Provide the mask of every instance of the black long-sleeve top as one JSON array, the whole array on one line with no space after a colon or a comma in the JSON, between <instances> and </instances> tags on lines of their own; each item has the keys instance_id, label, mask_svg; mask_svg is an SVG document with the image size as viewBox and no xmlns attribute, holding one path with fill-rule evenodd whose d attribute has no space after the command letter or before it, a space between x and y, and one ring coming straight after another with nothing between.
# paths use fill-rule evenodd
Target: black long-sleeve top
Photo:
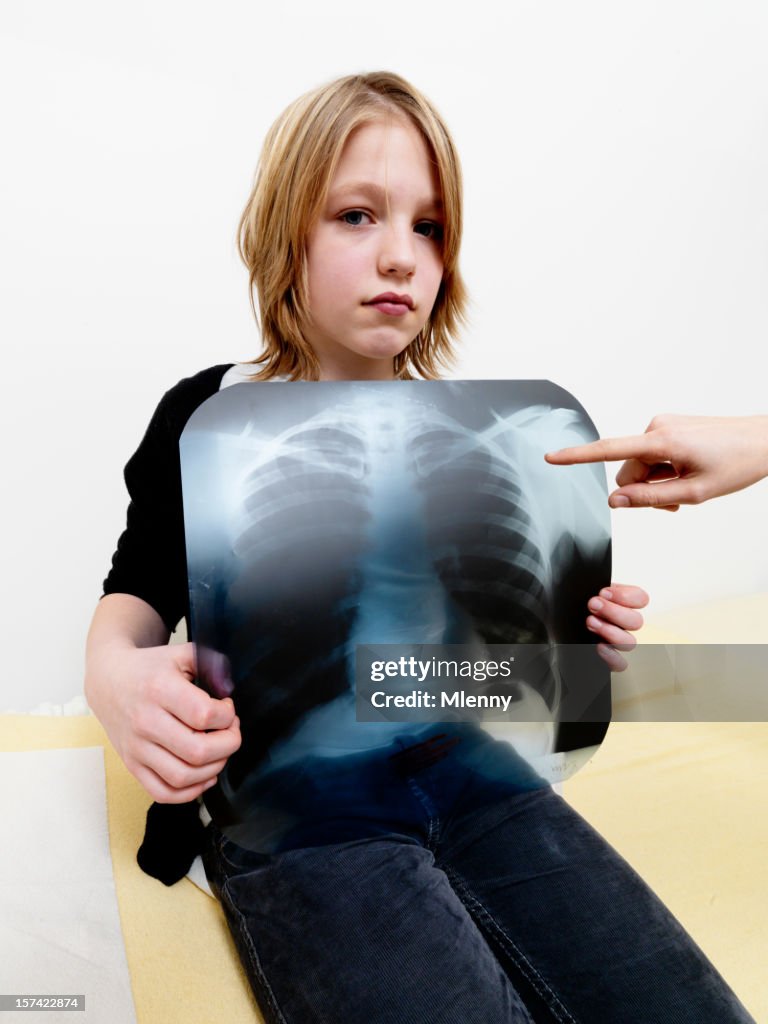
<instances>
[{"instance_id":1,"label":"black long-sleeve top","mask_svg":"<svg viewBox=\"0 0 768 1024\"><path fill-rule=\"evenodd\" d=\"M218 391L224 374L233 364L219 364L182 380L164 394L151 419L140 445L125 466L124 478L130 498L125 529L117 542L110 571L103 583L103 594L123 593L142 598L158 612L170 632L174 631L183 616L190 625L179 447L179 439L188 420L201 403Z\"/></svg>"}]
</instances>

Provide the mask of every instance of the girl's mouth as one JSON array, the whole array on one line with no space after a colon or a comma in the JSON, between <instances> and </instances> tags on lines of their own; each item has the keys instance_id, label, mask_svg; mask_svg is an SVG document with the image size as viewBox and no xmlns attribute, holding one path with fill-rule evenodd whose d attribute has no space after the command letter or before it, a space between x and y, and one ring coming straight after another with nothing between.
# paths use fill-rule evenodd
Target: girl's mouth
<instances>
[{"instance_id":1,"label":"girl's mouth","mask_svg":"<svg viewBox=\"0 0 768 1024\"><path fill-rule=\"evenodd\" d=\"M385 314L392 316L401 316L410 311L408 306L402 303L387 301L383 301L369 304L374 308Z\"/></svg>"}]
</instances>

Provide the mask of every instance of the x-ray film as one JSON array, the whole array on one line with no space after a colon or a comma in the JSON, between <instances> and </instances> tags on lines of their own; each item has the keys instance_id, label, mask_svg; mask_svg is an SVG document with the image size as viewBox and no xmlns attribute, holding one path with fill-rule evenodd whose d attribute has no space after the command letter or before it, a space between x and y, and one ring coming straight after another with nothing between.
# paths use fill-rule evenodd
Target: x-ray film
<instances>
[{"instance_id":1,"label":"x-ray film","mask_svg":"<svg viewBox=\"0 0 768 1024\"><path fill-rule=\"evenodd\" d=\"M266 853L340 841L406 825L415 809L413 793L439 794L444 808L457 800L482 805L568 776L596 750L610 721L610 675L585 624L588 600L610 581L610 525L603 465L553 467L542 458L546 451L596 439L595 429L581 406L561 388L545 381L401 381L393 382L268 382L233 384L210 398L191 416L180 441L192 637L197 646L199 684L218 697L229 678L243 739L204 801L224 834L241 846Z\"/></svg>"}]
</instances>

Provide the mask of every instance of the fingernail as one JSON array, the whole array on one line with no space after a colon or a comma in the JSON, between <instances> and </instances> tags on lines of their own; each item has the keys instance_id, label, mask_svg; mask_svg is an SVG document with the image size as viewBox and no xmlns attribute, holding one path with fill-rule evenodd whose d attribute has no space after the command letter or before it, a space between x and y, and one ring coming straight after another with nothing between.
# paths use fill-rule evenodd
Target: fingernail
<instances>
[{"instance_id":1,"label":"fingernail","mask_svg":"<svg viewBox=\"0 0 768 1024\"><path fill-rule=\"evenodd\" d=\"M603 602L596 598L592 598L588 603L588 607L593 611L597 612L603 609Z\"/></svg>"},{"instance_id":2,"label":"fingernail","mask_svg":"<svg viewBox=\"0 0 768 1024\"><path fill-rule=\"evenodd\" d=\"M608 645L604 644L597 644L596 647L599 655L612 672L619 671L623 671L625 666L623 658L618 653L615 649Z\"/></svg>"},{"instance_id":3,"label":"fingernail","mask_svg":"<svg viewBox=\"0 0 768 1024\"><path fill-rule=\"evenodd\" d=\"M204 791L209 789L216 785L217 781L218 781L217 778L213 778L215 779L209 781L203 788Z\"/></svg>"},{"instance_id":4,"label":"fingernail","mask_svg":"<svg viewBox=\"0 0 768 1024\"><path fill-rule=\"evenodd\" d=\"M609 503L613 508L626 507L630 506L630 500L627 496L618 494L620 495L614 495L609 499Z\"/></svg>"},{"instance_id":5,"label":"fingernail","mask_svg":"<svg viewBox=\"0 0 768 1024\"><path fill-rule=\"evenodd\" d=\"M608 588L603 588L600 592L601 596L608 600L613 600L613 592Z\"/></svg>"}]
</instances>

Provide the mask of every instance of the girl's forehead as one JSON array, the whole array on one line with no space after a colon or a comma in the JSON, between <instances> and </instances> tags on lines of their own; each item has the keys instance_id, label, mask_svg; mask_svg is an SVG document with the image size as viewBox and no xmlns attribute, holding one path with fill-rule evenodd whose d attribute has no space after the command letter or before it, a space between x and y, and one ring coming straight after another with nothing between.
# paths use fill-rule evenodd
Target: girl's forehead
<instances>
[{"instance_id":1,"label":"girl's forehead","mask_svg":"<svg viewBox=\"0 0 768 1024\"><path fill-rule=\"evenodd\" d=\"M333 198L340 198L358 192L388 192L393 189L410 192L418 191L420 197L440 207L440 193L436 169L428 147L419 130L404 117L392 118L370 121L355 129L346 140L339 162L329 184L329 190Z\"/></svg>"},{"instance_id":2,"label":"girl's forehead","mask_svg":"<svg viewBox=\"0 0 768 1024\"><path fill-rule=\"evenodd\" d=\"M345 141L341 155L341 163L368 160L390 159L394 157L411 155L417 157L427 154L428 148L418 129L404 117L391 117L372 120L354 128Z\"/></svg>"}]
</instances>

